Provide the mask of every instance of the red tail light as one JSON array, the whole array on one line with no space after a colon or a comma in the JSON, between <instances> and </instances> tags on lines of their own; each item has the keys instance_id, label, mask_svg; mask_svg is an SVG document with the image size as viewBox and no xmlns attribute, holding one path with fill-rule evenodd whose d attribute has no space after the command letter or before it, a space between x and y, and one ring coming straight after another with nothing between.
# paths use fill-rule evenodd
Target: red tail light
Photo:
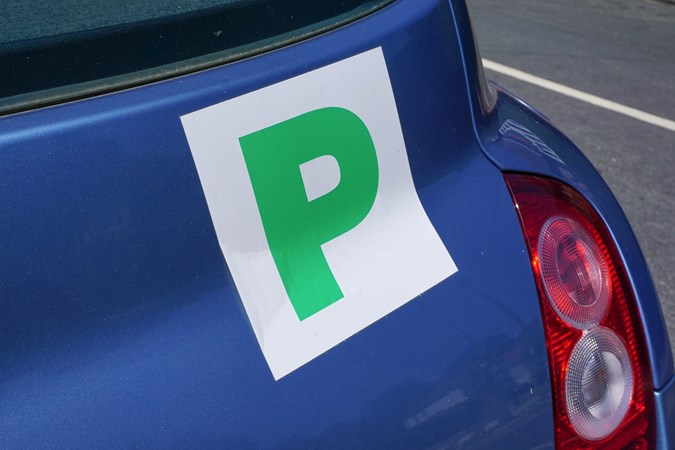
<instances>
[{"instance_id":1,"label":"red tail light","mask_svg":"<svg viewBox=\"0 0 675 450\"><path fill-rule=\"evenodd\" d=\"M506 179L519 215L529 251L538 288L546 335L553 389L556 449L596 448L648 448L654 445L654 402L650 368L639 314L631 288L614 243L604 224L590 204L577 192L568 186L550 179L526 175L506 174Z\"/></svg>"}]
</instances>

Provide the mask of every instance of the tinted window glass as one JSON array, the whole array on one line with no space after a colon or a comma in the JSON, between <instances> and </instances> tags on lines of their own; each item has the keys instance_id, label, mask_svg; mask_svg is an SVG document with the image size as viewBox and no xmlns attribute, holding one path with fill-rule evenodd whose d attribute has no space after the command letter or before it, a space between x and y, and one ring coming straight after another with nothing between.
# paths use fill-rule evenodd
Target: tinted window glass
<instances>
[{"instance_id":1,"label":"tinted window glass","mask_svg":"<svg viewBox=\"0 0 675 450\"><path fill-rule=\"evenodd\" d=\"M335 27L376 10L393 0L128 0L111 2L103 0L62 0L58 2L3 0L0 17L0 113L11 112L140 84L208 67L286 44Z\"/></svg>"}]
</instances>

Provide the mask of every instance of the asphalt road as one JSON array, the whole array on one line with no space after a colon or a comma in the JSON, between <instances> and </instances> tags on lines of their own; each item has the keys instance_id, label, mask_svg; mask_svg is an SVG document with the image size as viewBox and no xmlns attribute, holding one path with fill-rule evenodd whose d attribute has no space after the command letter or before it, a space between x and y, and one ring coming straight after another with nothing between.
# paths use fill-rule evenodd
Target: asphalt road
<instances>
[{"instance_id":1,"label":"asphalt road","mask_svg":"<svg viewBox=\"0 0 675 450\"><path fill-rule=\"evenodd\" d=\"M567 0L559 2L535 0L467 0L483 58L628 106L671 120L675 120L675 3L641 0ZM652 273L669 330L671 345L675 349L675 210L675 132L633 119L492 71L487 71L488 77L510 90L539 109L577 144L599 170L619 200L635 231Z\"/></svg>"}]
</instances>

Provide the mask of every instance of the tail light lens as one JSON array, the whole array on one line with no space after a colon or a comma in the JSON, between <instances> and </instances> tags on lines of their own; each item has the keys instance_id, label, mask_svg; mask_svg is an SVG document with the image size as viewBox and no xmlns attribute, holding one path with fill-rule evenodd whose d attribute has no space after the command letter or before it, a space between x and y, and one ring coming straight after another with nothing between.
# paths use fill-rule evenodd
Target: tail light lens
<instances>
[{"instance_id":1,"label":"tail light lens","mask_svg":"<svg viewBox=\"0 0 675 450\"><path fill-rule=\"evenodd\" d=\"M517 209L530 254L533 270L538 288L545 329L553 389L556 449L595 448L650 448L654 442L654 403L650 369L640 318L632 291L615 245L604 224L590 204L577 192L570 187L552 179L508 173L505 177Z\"/></svg>"},{"instance_id":2,"label":"tail light lens","mask_svg":"<svg viewBox=\"0 0 675 450\"><path fill-rule=\"evenodd\" d=\"M540 273L547 298L560 317L577 328L586 330L593 325L597 325L604 316L608 307L611 288L606 261L594 239L588 234L580 224L568 216L557 215L550 218L545 222L539 234L538 247Z\"/></svg>"}]
</instances>

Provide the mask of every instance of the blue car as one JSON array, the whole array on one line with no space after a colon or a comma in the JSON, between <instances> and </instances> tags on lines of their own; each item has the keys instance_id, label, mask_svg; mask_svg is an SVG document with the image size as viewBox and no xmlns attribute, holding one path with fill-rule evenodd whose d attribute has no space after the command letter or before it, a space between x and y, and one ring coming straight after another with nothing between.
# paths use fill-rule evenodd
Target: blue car
<instances>
[{"instance_id":1,"label":"blue car","mask_svg":"<svg viewBox=\"0 0 675 450\"><path fill-rule=\"evenodd\" d=\"M0 448L155 448L674 448L675 442L675 384L672 354L656 293L634 234L612 193L582 153L539 112L486 80L463 0L206 0L191 5L168 1L101 6L94 18L80 2L68 2L72 9L37 9L5 29L0 55ZM8 2L6 8L21 10L21 2Z\"/></svg>"}]
</instances>

